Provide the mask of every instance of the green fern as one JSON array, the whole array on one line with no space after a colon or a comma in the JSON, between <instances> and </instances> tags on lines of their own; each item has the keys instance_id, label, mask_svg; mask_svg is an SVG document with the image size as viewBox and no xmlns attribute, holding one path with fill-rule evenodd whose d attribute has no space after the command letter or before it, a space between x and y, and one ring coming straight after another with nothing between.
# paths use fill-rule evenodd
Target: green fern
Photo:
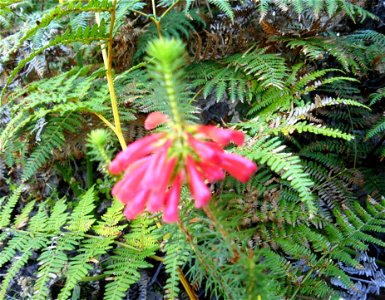
<instances>
[{"instance_id":1,"label":"green fern","mask_svg":"<svg viewBox=\"0 0 385 300\"><path fill-rule=\"evenodd\" d=\"M187 261L189 257L189 248L184 240L185 236L179 231L172 230L175 232L166 241L164 252L165 250L166 254L164 259L165 269L169 276L167 279L165 286L166 294L167 299L174 299L178 297L179 289L179 273L180 269Z\"/></svg>"},{"instance_id":2,"label":"green fern","mask_svg":"<svg viewBox=\"0 0 385 300\"><path fill-rule=\"evenodd\" d=\"M8 226L10 224L12 212L18 201L25 186L22 184L17 187L9 197L8 200L5 205L3 204L1 208L0 215L0 228L4 228Z\"/></svg>"},{"instance_id":3,"label":"green fern","mask_svg":"<svg viewBox=\"0 0 385 300\"><path fill-rule=\"evenodd\" d=\"M372 138L377 135L382 134L385 130L385 118L381 118L367 133L366 137L367 139Z\"/></svg>"},{"instance_id":4,"label":"green fern","mask_svg":"<svg viewBox=\"0 0 385 300\"><path fill-rule=\"evenodd\" d=\"M107 40L106 29L105 23L101 22L100 27L96 24L91 27L87 27L84 29L79 27L77 31L73 32L69 29L61 35L52 40L46 45L32 52L25 59L21 60L8 77L5 85L2 91L2 95L3 97L8 86L13 80L17 74L21 71L24 66L34 58L42 53L47 49L53 46L72 43L77 42L90 43L94 41Z\"/></svg>"},{"instance_id":5,"label":"green fern","mask_svg":"<svg viewBox=\"0 0 385 300\"><path fill-rule=\"evenodd\" d=\"M115 249L113 254L108 261L106 274L114 277L114 280L106 285L104 299L123 299L129 287L140 279L141 276L138 270L153 266L144 260L156 253L154 252L158 249L157 238L157 234L154 232L155 228L153 221L147 218L143 218L132 222L132 231L124 237L126 242L119 245L119 247Z\"/></svg>"},{"instance_id":6,"label":"green fern","mask_svg":"<svg viewBox=\"0 0 385 300\"><path fill-rule=\"evenodd\" d=\"M226 0L208 0L208 3L215 5L219 9L224 13L232 20L234 19L234 13L230 3ZM188 13L190 12L190 9L193 3L193 0L187 0L185 6L185 12Z\"/></svg>"},{"instance_id":7,"label":"green fern","mask_svg":"<svg viewBox=\"0 0 385 300\"><path fill-rule=\"evenodd\" d=\"M68 269L66 273L66 281L64 286L61 290L58 296L58 299L68 299L72 291L75 287L88 273L92 266L89 262L92 258L105 254L112 247L113 239L111 238L106 238L100 239L96 237L94 238L89 238L84 240L80 246L79 254L76 256L70 259Z\"/></svg>"},{"instance_id":8,"label":"green fern","mask_svg":"<svg viewBox=\"0 0 385 300\"><path fill-rule=\"evenodd\" d=\"M315 212L314 199L311 190L311 188L314 184L307 173L303 169L301 162L298 156L282 151L287 147L277 138L261 138L255 141L251 147L242 151L243 154L261 164L265 164L269 166L271 170L280 175L282 179L287 180L293 188L298 194L301 199L308 207L311 215ZM247 124L243 125L247 128Z\"/></svg>"},{"instance_id":9,"label":"green fern","mask_svg":"<svg viewBox=\"0 0 385 300\"><path fill-rule=\"evenodd\" d=\"M363 20L367 18L377 19L378 17L356 4L349 1L341 0L327 0L329 1L315 0L311 1L307 0L286 0L282 1L272 0L264 0L262 1L258 1L259 9L261 15L261 19L265 18L271 6L273 6L279 9L284 12L293 11L299 15L303 15L309 12L316 18L320 16L322 12L326 12L329 17L332 17L338 13L346 13L354 22L360 16Z\"/></svg>"},{"instance_id":10,"label":"green fern","mask_svg":"<svg viewBox=\"0 0 385 300\"><path fill-rule=\"evenodd\" d=\"M73 213L72 213L67 226L68 230L75 232L85 232L89 230L95 221L94 217L91 213L95 207L95 204L94 204L96 197L93 187L87 191L81 198L78 204L74 209Z\"/></svg>"}]
</instances>

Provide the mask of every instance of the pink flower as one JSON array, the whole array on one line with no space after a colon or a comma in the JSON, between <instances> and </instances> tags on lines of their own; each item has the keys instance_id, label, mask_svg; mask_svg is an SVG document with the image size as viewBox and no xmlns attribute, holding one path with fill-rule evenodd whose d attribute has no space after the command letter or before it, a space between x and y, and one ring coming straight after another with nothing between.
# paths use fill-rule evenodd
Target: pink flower
<instances>
[{"instance_id":1,"label":"pink flower","mask_svg":"<svg viewBox=\"0 0 385 300\"><path fill-rule=\"evenodd\" d=\"M211 197L211 193L210 191L204 182L203 177L199 171L198 171L197 167L194 162L190 156L187 156L186 165L188 176L190 189L193 196L195 200L195 206L198 208L207 205Z\"/></svg>"},{"instance_id":2,"label":"pink flower","mask_svg":"<svg viewBox=\"0 0 385 300\"><path fill-rule=\"evenodd\" d=\"M175 179L172 186L168 192L166 196L165 207L163 214L163 221L167 223L177 222L179 219L178 208L181 190L181 188L183 177L181 174L178 174Z\"/></svg>"},{"instance_id":3,"label":"pink flower","mask_svg":"<svg viewBox=\"0 0 385 300\"><path fill-rule=\"evenodd\" d=\"M145 121L144 126L146 130L151 130L164 123L168 122L168 118L163 114L159 112L153 112L149 114Z\"/></svg>"},{"instance_id":4,"label":"pink flower","mask_svg":"<svg viewBox=\"0 0 385 300\"><path fill-rule=\"evenodd\" d=\"M164 134L153 134L136 141L131 144L123 151L119 153L116 157L111 163L109 167L110 174L116 175L123 171L125 171L130 164L140 158L144 157L149 154L156 149L156 145L154 142L158 141Z\"/></svg>"},{"instance_id":5,"label":"pink flower","mask_svg":"<svg viewBox=\"0 0 385 300\"><path fill-rule=\"evenodd\" d=\"M199 126L197 131L202 134L206 137L224 146L228 145L230 142L234 142L235 144L239 146L243 144L244 142L244 135L242 132L234 130L229 129L225 129L219 128L215 126Z\"/></svg>"},{"instance_id":6,"label":"pink flower","mask_svg":"<svg viewBox=\"0 0 385 300\"><path fill-rule=\"evenodd\" d=\"M257 165L251 161L246 158L236 154L228 153L224 153L222 156L223 160L221 166L227 171L234 177L240 181L244 183L247 182L256 171L257 169Z\"/></svg>"},{"instance_id":7,"label":"pink flower","mask_svg":"<svg viewBox=\"0 0 385 300\"><path fill-rule=\"evenodd\" d=\"M187 179L192 196L195 200L195 207L200 208L210 203L211 193L205 182L213 182L224 179L226 171L231 175L242 182L247 182L257 169L256 164L246 158L239 155L226 152L223 147L233 142L237 145L242 145L244 141L244 136L242 132L230 129L224 129L213 126L190 125L175 131L152 134L136 141L130 145L123 151L119 153L109 166L110 172L115 175L124 172L122 179L116 183L112 190L112 194L125 205L124 214L127 219L132 219L145 210L152 212L163 211L163 221L169 223L179 221L178 209L182 184ZM145 129L152 129L163 123L168 122L168 118L160 112L154 112L149 115L145 122Z\"/></svg>"}]
</instances>

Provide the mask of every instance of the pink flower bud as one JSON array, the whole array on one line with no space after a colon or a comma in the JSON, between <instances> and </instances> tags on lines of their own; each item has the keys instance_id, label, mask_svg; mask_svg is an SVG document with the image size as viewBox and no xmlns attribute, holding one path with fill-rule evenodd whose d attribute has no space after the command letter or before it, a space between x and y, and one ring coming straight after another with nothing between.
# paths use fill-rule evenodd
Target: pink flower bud
<instances>
[{"instance_id":1,"label":"pink flower bud","mask_svg":"<svg viewBox=\"0 0 385 300\"><path fill-rule=\"evenodd\" d=\"M204 182L202 177L199 173L194 162L190 156L187 156L186 165L187 170L190 189L193 196L195 200L195 206L198 208L207 205L211 197L211 193L210 191Z\"/></svg>"},{"instance_id":2,"label":"pink flower bud","mask_svg":"<svg viewBox=\"0 0 385 300\"><path fill-rule=\"evenodd\" d=\"M151 130L164 123L168 122L168 120L167 116L162 113L157 111L158 112L153 112L148 115L145 121L144 126L146 130Z\"/></svg>"}]
</instances>

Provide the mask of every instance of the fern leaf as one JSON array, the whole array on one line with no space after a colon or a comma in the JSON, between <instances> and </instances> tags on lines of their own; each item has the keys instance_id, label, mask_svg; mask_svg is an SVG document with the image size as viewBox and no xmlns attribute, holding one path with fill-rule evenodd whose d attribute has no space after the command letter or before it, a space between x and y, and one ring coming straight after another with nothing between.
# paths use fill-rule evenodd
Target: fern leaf
<instances>
[{"instance_id":1,"label":"fern leaf","mask_svg":"<svg viewBox=\"0 0 385 300\"><path fill-rule=\"evenodd\" d=\"M25 186L21 184L17 187L9 197L7 202L2 208L0 212L0 228L3 228L9 225L12 214L12 212L17 203L17 202L20 197L22 192L25 187Z\"/></svg>"},{"instance_id":2,"label":"fern leaf","mask_svg":"<svg viewBox=\"0 0 385 300\"><path fill-rule=\"evenodd\" d=\"M311 188L314 184L307 173L304 170L299 157L290 153L286 153L282 151L284 148L278 138L273 138L269 139L265 138L261 138L249 149L242 150L242 153L261 164L266 164L275 172L281 176L281 178L286 180L289 182L293 189L297 191L301 199L308 207L311 214L315 213L315 207L313 201L313 196L311 190Z\"/></svg>"},{"instance_id":3,"label":"fern leaf","mask_svg":"<svg viewBox=\"0 0 385 300\"><path fill-rule=\"evenodd\" d=\"M90 238L85 240L84 240L80 247L78 255L71 259L66 276L66 282L64 286L61 290L58 296L58 300L64 300L68 299L72 291L77 284L87 275L89 271L92 267L89 263L90 260L96 258L101 255L105 254L112 246L113 239L109 238L104 238L100 239L96 238Z\"/></svg>"},{"instance_id":4,"label":"fern leaf","mask_svg":"<svg viewBox=\"0 0 385 300\"><path fill-rule=\"evenodd\" d=\"M113 276L114 280L106 285L104 297L105 300L119 300L124 298L129 287L140 279L141 275L139 269L151 267L151 264L145 261L145 258L149 256L154 254L154 252L150 250L147 250L139 252L131 249L125 248L117 248L114 253L110 258L108 262L108 269L106 272L106 274Z\"/></svg>"},{"instance_id":5,"label":"fern leaf","mask_svg":"<svg viewBox=\"0 0 385 300\"><path fill-rule=\"evenodd\" d=\"M127 225L118 225L119 222L124 218L122 212L124 206L121 202L114 200L112 206L108 208L106 213L101 217L103 221L99 221L93 228L95 232L102 236L107 237L120 236L121 232Z\"/></svg>"},{"instance_id":6,"label":"fern leaf","mask_svg":"<svg viewBox=\"0 0 385 300\"><path fill-rule=\"evenodd\" d=\"M165 267L167 272L169 276L166 282L165 286L167 299L174 299L178 297L179 289L179 269L183 264L187 262L189 255L188 246L185 241L185 237L178 230L179 234L173 234L168 240L165 246L166 256L164 260Z\"/></svg>"},{"instance_id":7,"label":"fern leaf","mask_svg":"<svg viewBox=\"0 0 385 300\"><path fill-rule=\"evenodd\" d=\"M26 247L19 250L23 253L13 262L2 281L0 293L0 299L4 299L6 295L8 287L10 283L15 277L20 269L27 263L28 259L32 256L33 250L37 250L45 246L47 241L45 237L41 236L29 240Z\"/></svg>"},{"instance_id":8,"label":"fern leaf","mask_svg":"<svg viewBox=\"0 0 385 300\"><path fill-rule=\"evenodd\" d=\"M67 255L68 251L73 251L78 243L78 238L66 234L61 236L53 236L51 239L51 245L50 245L44 249L38 259L39 265L39 269L37 273L37 279L34 286L34 292L33 299L38 300L44 300L50 292L50 289L48 284L53 276L59 276L60 273L67 264L68 260Z\"/></svg>"},{"instance_id":9,"label":"fern leaf","mask_svg":"<svg viewBox=\"0 0 385 300\"><path fill-rule=\"evenodd\" d=\"M68 230L75 232L85 232L89 230L95 221L94 217L91 213L95 207L94 203L96 199L94 188L92 187L84 194L80 197L80 201L71 214L70 219L67 226Z\"/></svg>"}]
</instances>

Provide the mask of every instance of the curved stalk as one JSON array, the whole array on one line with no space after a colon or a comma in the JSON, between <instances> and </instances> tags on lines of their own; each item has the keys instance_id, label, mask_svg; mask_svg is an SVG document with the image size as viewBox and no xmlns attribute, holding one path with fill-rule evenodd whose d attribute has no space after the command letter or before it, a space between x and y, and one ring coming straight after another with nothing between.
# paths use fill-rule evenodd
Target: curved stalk
<instances>
[{"instance_id":1,"label":"curved stalk","mask_svg":"<svg viewBox=\"0 0 385 300\"><path fill-rule=\"evenodd\" d=\"M98 114L96 115L114 132L118 139L122 149L126 149L126 143L122 132L119 113L118 104L114 86L112 70L112 62L113 54L112 56L113 36L113 30L115 22L115 16L116 10L117 0L113 0L113 5L111 9L111 19L109 32L109 36L107 44L107 51L103 44L102 47L102 54L103 60L106 70L106 75L110 97L112 110L114 119L114 126L103 116ZM99 26L100 22L100 14L96 12L95 17L96 22Z\"/></svg>"},{"instance_id":2,"label":"curved stalk","mask_svg":"<svg viewBox=\"0 0 385 300\"><path fill-rule=\"evenodd\" d=\"M114 119L116 134L120 143L122 148L124 149L127 147L124 138L121 127L117 100L115 91L114 86L112 72L112 56L113 34L113 30L115 22L115 16L116 10L117 0L114 0L111 12L111 18L109 35L108 44L108 52L107 50L108 60L106 74L107 78L108 86L110 94L111 103Z\"/></svg>"}]
</instances>

